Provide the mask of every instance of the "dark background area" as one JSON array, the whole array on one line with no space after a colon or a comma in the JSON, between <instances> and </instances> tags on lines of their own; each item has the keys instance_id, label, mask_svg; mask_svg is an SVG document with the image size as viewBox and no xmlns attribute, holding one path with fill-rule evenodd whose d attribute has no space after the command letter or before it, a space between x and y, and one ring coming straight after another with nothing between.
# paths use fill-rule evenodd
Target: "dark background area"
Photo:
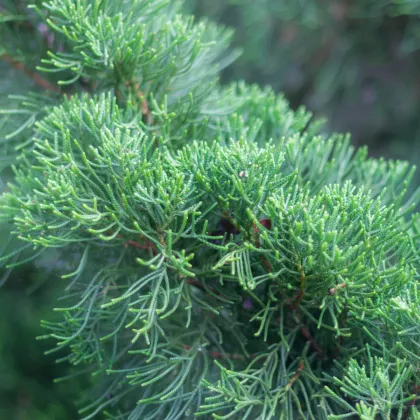
<instances>
[{"instance_id":1,"label":"dark background area","mask_svg":"<svg viewBox=\"0 0 420 420\"><path fill-rule=\"evenodd\" d=\"M244 80L262 85L269 84L277 91L283 92L294 109L303 104L318 116L328 118L328 131L350 132L355 145L368 144L371 155L410 160L414 163L420 160L420 50L420 0L415 0L228 0L187 0L186 8L199 17L209 17L236 30L234 44L244 50L237 62L223 73L223 80Z\"/></svg>"},{"instance_id":2,"label":"dark background area","mask_svg":"<svg viewBox=\"0 0 420 420\"><path fill-rule=\"evenodd\" d=\"M45 420L74 419L78 418L74 403L78 395L78 381L55 384L53 379L65 375L68 370L67 366L54 363L56 358L61 355L53 354L47 356L43 353L52 347L52 343L37 340L34 338L45 333L40 326L40 319L51 319L52 308L57 300L58 287L53 282L57 279L50 278L48 284L41 278L42 274L35 267L31 269L15 270L2 289L0 295L0 420Z\"/></svg>"},{"instance_id":3,"label":"dark background area","mask_svg":"<svg viewBox=\"0 0 420 420\"><path fill-rule=\"evenodd\" d=\"M420 161L420 0L373 1L359 0L187 0L185 9L201 18L208 17L218 22L235 28L234 45L243 49L243 55L221 75L223 81L244 79L248 82L272 85L276 91L283 92L294 109L303 103L318 116L327 118L326 131L351 132L355 145L368 144L371 155L410 160L413 164ZM54 343L34 340L43 333L39 320L51 318L60 288L60 279L52 272L46 273L38 266L13 271L1 289L0 298L0 420L73 420L78 418L74 404L82 385L81 380L64 383L54 384L52 379L70 374L68 366L54 363L57 354L43 355Z\"/></svg>"}]
</instances>

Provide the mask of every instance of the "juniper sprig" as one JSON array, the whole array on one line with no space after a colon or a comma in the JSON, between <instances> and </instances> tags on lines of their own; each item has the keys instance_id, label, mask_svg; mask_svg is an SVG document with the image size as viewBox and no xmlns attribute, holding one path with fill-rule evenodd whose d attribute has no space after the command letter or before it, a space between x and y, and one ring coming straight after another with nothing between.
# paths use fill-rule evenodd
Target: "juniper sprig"
<instances>
[{"instance_id":1,"label":"juniper sprig","mask_svg":"<svg viewBox=\"0 0 420 420\"><path fill-rule=\"evenodd\" d=\"M60 274L69 281L56 310L62 316L58 322L41 321L47 332L42 338L56 341L51 353L60 350L78 374L91 374L91 387L79 412L84 419L180 419L197 417L223 419L335 419L357 417L364 419L405 419L418 417L419 349L418 243L420 223L414 210L420 193L409 193L413 169L405 162L370 159L365 148L355 151L348 136L322 134L322 124L303 108L293 113L284 98L266 89L239 83L221 87L216 79L219 71L237 55L229 46L230 30L179 14L179 1L48 0L18 11L12 2L2 9L2 53L9 66L23 68L36 85L30 97L15 97L17 107L2 109L0 128L15 175L0 200L2 220L10 226L12 242L2 251L1 261L10 266L44 261L51 249L56 249ZM26 55L10 61L20 47L13 33L24 29L35 36L31 52L47 51L37 67Z\"/></svg>"}]
</instances>

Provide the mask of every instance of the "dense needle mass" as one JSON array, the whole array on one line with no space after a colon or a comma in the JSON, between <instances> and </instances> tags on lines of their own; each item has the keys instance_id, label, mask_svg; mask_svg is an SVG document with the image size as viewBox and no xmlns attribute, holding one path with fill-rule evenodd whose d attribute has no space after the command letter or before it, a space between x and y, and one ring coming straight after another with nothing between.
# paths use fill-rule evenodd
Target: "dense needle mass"
<instances>
[{"instance_id":1,"label":"dense needle mass","mask_svg":"<svg viewBox=\"0 0 420 420\"><path fill-rule=\"evenodd\" d=\"M416 395L419 377L419 344L418 243L420 223L413 211L419 195L406 193L414 170L405 162L368 159L366 148L354 151L347 136L323 136L320 124L303 108L293 113L285 100L270 90L239 83L220 87L216 76L237 54L229 48L230 31L179 14L178 3L155 0L130 2L50 0L36 6L31 20L42 19L61 48L50 51L38 69L55 90L40 86L37 95L17 99L16 109L2 112L5 128L10 118L23 125L8 137L8 146L21 145L12 180L0 201L1 214L16 239L2 257L8 264L42 262L50 249L57 249L67 287L57 310L62 316L59 322L43 321L47 338L52 339L77 371L94 374L87 404L80 409L82 418L179 419L198 417L224 419L338 419L353 415L366 419L418 418ZM17 48L5 26L4 50Z\"/></svg>"}]
</instances>

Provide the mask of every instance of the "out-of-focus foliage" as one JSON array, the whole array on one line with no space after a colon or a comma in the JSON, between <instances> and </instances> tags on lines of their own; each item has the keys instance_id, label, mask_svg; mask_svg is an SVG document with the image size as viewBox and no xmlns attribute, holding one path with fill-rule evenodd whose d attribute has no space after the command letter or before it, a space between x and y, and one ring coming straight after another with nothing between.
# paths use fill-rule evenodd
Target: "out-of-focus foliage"
<instances>
[{"instance_id":1,"label":"out-of-focus foliage","mask_svg":"<svg viewBox=\"0 0 420 420\"><path fill-rule=\"evenodd\" d=\"M54 383L54 379L69 374L68 366L54 363L57 355L45 356L44 352L50 349L47 344L36 340L36 337L43 333L39 320L51 315L52 308L57 299L57 288L50 286L60 281L60 277L50 278L49 287L44 286L49 277L34 267L17 270L7 272L0 280L5 281L8 273L11 273L6 282L2 286L0 299L0 420L74 420L77 416L73 401L77 399L78 385L77 381L72 383L70 388L67 383ZM5 235L3 229L0 234Z\"/></svg>"},{"instance_id":2,"label":"out-of-focus foliage","mask_svg":"<svg viewBox=\"0 0 420 420\"><path fill-rule=\"evenodd\" d=\"M1 260L0 270L0 420L74 420L77 416L74 404L78 391L77 380L70 388L67 383L54 383L54 379L70 374L68 366L54 363L58 355L45 356L44 352L50 349L47 344L36 340L43 332L39 322L50 314L57 300L61 279L51 271L46 272L35 266L27 265L19 269L5 269ZM42 42L37 42L46 37L42 30L34 31L29 22L19 18L25 7L26 2L14 0L0 0L0 90L0 171L0 192L4 191L11 172L8 167L17 156L16 143L12 141L17 138L22 142L40 108L30 106L27 113L9 114L23 99L24 95L27 100L28 91L37 91L32 98L33 103L37 102L37 95L43 95L43 90L39 88L27 72L32 72L54 40L50 37ZM0 250L6 249L10 238L8 228L1 224L0 231ZM9 60L23 61L27 62L26 72L11 65ZM56 256L53 252L44 261L54 267ZM2 55L10 50L16 51L11 57Z\"/></svg>"},{"instance_id":3,"label":"out-of-focus foliage","mask_svg":"<svg viewBox=\"0 0 420 420\"><path fill-rule=\"evenodd\" d=\"M294 106L305 104L317 114L328 117L331 130L352 132L353 141L362 144L369 144L371 153L409 159L416 162L420 161L420 16L420 1L414 0L187 0L187 10L199 16L210 17L235 28L235 43L243 49L243 55L223 73L226 79L243 78L248 81L271 85L278 91L283 91Z\"/></svg>"}]
</instances>

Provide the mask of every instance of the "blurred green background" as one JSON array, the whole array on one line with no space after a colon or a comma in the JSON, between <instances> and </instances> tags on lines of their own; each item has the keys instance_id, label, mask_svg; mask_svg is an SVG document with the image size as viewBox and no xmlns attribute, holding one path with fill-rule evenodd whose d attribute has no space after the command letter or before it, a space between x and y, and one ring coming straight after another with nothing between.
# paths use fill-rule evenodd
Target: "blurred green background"
<instances>
[{"instance_id":1,"label":"blurred green background","mask_svg":"<svg viewBox=\"0 0 420 420\"><path fill-rule=\"evenodd\" d=\"M328 118L327 131L351 132L355 145L368 144L371 154L420 162L420 48L420 0L187 0L185 10L203 18L207 17L236 29L234 45L243 49L243 55L221 75L223 81L243 79L263 85L267 84L284 93L294 109L303 103L318 116ZM50 318L59 292L60 280L50 268L32 266L12 272L0 291L0 420L46 420L54 419L73 420L78 418L74 403L82 384L80 380L67 383L54 384L52 379L70 373L66 364L57 364L53 362L57 355L42 355L54 344L34 339L42 333L39 323L40 319ZM0 82L9 84L12 78L23 77L9 68L0 66ZM14 84L25 90L25 83L13 79ZM4 99L0 83L0 102Z\"/></svg>"},{"instance_id":2,"label":"blurred green background","mask_svg":"<svg viewBox=\"0 0 420 420\"><path fill-rule=\"evenodd\" d=\"M418 117L420 108L420 0L194 0L187 0L186 8L199 17L209 17L236 29L235 45L243 49L243 54L235 64L226 70L223 76L225 80L244 79L248 82L271 85L278 91L283 91L293 107L304 104L317 115L327 117L329 131L351 132L355 144L369 144L371 153L410 160L414 162L420 161L420 121Z\"/></svg>"},{"instance_id":3,"label":"blurred green background","mask_svg":"<svg viewBox=\"0 0 420 420\"><path fill-rule=\"evenodd\" d=\"M0 420L74 420L78 418L74 403L78 396L78 382L54 384L53 380L66 374L69 368L64 365L55 364L56 354L45 356L44 352L51 348L51 343L35 340L35 337L44 333L40 327L40 319L51 318L51 310L57 300L58 289L53 282L59 279L49 278L49 282L45 285L44 273L33 266L31 269L15 270L1 290L0 299Z\"/></svg>"}]
</instances>

